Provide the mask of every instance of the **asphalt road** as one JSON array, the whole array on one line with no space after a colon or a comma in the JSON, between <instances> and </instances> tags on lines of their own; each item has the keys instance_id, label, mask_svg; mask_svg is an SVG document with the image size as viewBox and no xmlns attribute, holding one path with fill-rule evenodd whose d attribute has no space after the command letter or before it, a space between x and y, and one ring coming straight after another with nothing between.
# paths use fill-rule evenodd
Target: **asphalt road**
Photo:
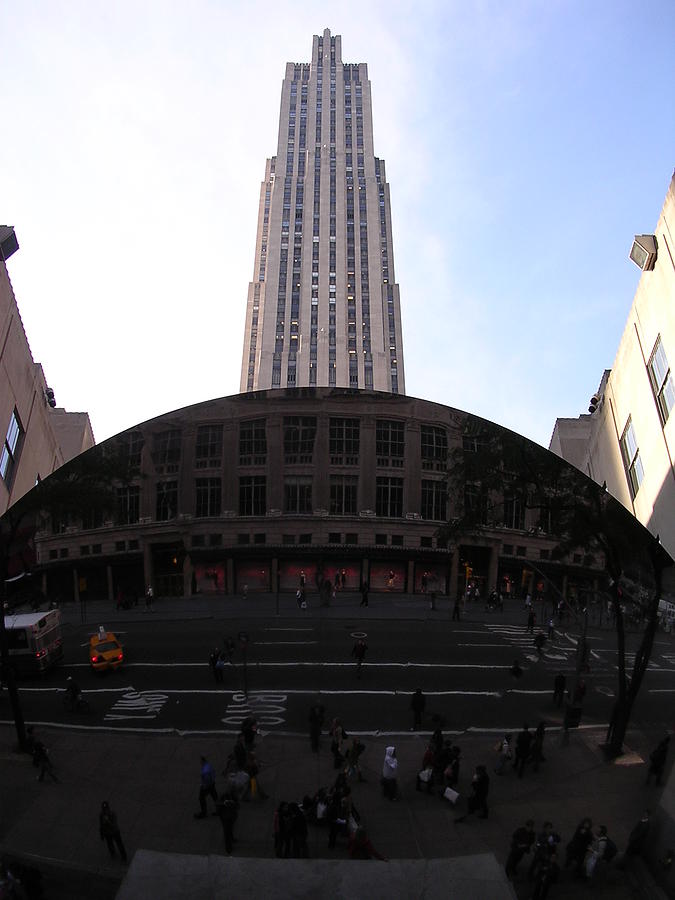
<instances>
[{"instance_id":1,"label":"asphalt road","mask_svg":"<svg viewBox=\"0 0 675 900\"><path fill-rule=\"evenodd\" d=\"M562 630L548 643L540 660L522 625L505 625L497 619L486 623L404 620L321 620L308 616L305 620L227 621L225 634L218 630L224 623L211 620L166 621L150 620L120 626L119 636L125 647L126 662L119 671L101 674L89 670L87 648L92 626L69 627L64 631L65 664L39 679L21 681L20 695L26 721L46 725L187 733L237 733L243 717L253 712L263 730L285 733L306 733L308 707L319 693L328 718L339 715L350 733L400 734L411 728L410 693L420 686L428 698L424 729L430 731L439 720L446 732L519 730L524 720L560 724L563 714L550 702L554 675L563 670L570 686L574 679L578 632ZM633 719L634 724L654 733L674 726L670 713L675 686L675 644L659 636ZM616 683L616 657L612 632L591 637L592 653L583 724L607 723ZM65 711L61 698L66 674L73 674L92 707L89 716ZM237 642L232 664L226 667L222 685L214 681L207 655L228 636ZM362 634L369 647L360 679L351 652L356 637ZM508 670L517 657L526 673L516 682ZM242 630L249 634L245 653L237 637ZM0 719L9 720L9 706L0 707Z\"/></svg>"}]
</instances>

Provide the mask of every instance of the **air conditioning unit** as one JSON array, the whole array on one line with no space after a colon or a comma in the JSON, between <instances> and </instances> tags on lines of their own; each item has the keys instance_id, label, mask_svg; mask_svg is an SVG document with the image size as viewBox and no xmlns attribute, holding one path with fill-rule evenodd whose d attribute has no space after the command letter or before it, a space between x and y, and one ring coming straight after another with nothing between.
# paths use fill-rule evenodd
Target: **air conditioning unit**
<instances>
[{"instance_id":1,"label":"air conditioning unit","mask_svg":"<svg viewBox=\"0 0 675 900\"><path fill-rule=\"evenodd\" d=\"M629 257L642 271L649 271L653 269L657 256L657 243L655 235L636 235L630 252Z\"/></svg>"}]
</instances>

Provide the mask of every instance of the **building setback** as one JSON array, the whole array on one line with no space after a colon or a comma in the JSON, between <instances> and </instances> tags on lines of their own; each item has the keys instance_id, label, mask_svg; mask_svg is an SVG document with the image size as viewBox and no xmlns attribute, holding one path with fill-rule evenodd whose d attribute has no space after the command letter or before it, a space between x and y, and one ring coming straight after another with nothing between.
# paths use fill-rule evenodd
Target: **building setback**
<instances>
[{"instance_id":1,"label":"building setback","mask_svg":"<svg viewBox=\"0 0 675 900\"><path fill-rule=\"evenodd\" d=\"M374 154L371 93L366 64L342 63L341 38L325 30L322 36L314 36L311 64L288 63L282 89L277 155L268 160L260 195L253 281L249 284L240 387L241 392L287 387L332 386L405 394L399 290L395 282L389 190L384 162Z\"/></svg>"}]
</instances>

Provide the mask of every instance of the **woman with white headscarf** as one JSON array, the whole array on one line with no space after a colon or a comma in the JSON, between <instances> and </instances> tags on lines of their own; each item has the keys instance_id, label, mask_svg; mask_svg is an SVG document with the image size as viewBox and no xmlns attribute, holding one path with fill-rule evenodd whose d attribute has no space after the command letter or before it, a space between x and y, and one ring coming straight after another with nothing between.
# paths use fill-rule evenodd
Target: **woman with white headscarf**
<instances>
[{"instance_id":1,"label":"woman with white headscarf","mask_svg":"<svg viewBox=\"0 0 675 900\"><path fill-rule=\"evenodd\" d=\"M390 746L386 748L382 772L382 777L381 782L384 796L391 800L397 799L398 792L397 789L397 775L398 761L396 757L396 751L394 746Z\"/></svg>"}]
</instances>

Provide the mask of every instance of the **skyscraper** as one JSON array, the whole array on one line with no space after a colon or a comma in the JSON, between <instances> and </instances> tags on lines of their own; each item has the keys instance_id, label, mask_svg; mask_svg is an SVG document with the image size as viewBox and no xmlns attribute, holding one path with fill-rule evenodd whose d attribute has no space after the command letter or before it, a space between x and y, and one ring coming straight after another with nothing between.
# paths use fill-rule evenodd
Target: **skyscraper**
<instances>
[{"instance_id":1,"label":"skyscraper","mask_svg":"<svg viewBox=\"0 0 675 900\"><path fill-rule=\"evenodd\" d=\"M374 156L372 104L366 64L343 64L340 38L327 31L313 39L311 64L288 63L283 81L277 154L267 161L260 197L253 281L249 284L240 388L242 392L284 387L331 386L368 389L403 394L405 390L399 292L394 273L390 201L384 161Z\"/></svg>"}]
</instances>

